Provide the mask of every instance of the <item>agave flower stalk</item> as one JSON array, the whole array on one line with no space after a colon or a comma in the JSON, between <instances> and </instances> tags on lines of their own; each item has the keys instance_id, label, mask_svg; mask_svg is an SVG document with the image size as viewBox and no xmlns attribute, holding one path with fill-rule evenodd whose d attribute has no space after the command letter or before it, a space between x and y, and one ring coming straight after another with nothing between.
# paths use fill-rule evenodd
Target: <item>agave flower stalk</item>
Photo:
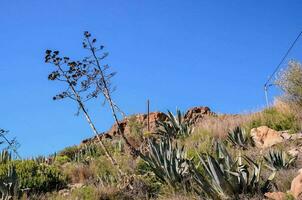
<instances>
[{"instance_id":1,"label":"agave flower stalk","mask_svg":"<svg viewBox=\"0 0 302 200\"><path fill-rule=\"evenodd\" d=\"M91 129L96 136L97 140L101 147L104 151L106 156L114 166L116 166L121 174L123 174L118 164L107 149L100 136L99 137L99 132L95 126L85 106L84 102L97 97L99 90L95 88L92 88L94 82L94 78L100 73L88 65L82 62L78 61L72 61L67 57L59 58L59 51L46 50L45 63L52 63L57 69L47 76L49 80L56 80L64 82L68 84L68 89L52 98L55 100L66 98L69 98L77 102L78 107L83 113ZM64 68L62 67L67 66Z\"/></svg>"},{"instance_id":2,"label":"agave flower stalk","mask_svg":"<svg viewBox=\"0 0 302 200\"><path fill-rule=\"evenodd\" d=\"M109 65L103 65L102 66L101 61L108 56L108 53L104 53L100 58L97 54L97 51L103 50L104 46L98 47L100 48L95 47L96 39L94 38L92 39L90 33L86 31L84 34L85 38L83 42L83 47L91 52L92 56L92 58L89 57L84 60L87 62L95 66L100 76L98 80L95 83L97 87L97 88L103 95L105 99L109 104L112 114L114 120L117 126L118 132L118 134L122 137L125 142L125 143L130 150L132 155L136 157L137 156L142 156L142 153L133 146L129 141L122 130L121 129L120 123L118 119L118 112L122 114L123 118L125 115L121 110L114 102L111 95L115 88L111 88L111 78L117 73L113 72L112 72L108 74L105 72L109 69Z\"/></svg>"}]
</instances>

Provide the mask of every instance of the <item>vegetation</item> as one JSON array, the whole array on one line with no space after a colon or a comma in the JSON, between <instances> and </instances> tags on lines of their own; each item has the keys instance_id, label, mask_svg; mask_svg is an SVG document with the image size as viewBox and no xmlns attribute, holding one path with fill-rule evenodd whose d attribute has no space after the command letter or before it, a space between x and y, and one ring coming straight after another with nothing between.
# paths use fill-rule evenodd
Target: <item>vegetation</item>
<instances>
[{"instance_id":1,"label":"vegetation","mask_svg":"<svg viewBox=\"0 0 302 200\"><path fill-rule=\"evenodd\" d=\"M299 122L296 117L293 113L287 110L288 111L281 111L277 109L279 108L273 107L265 109L260 113L257 113L252 116L252 120L250 121L248 125L248 129L250 129L265 125L266 126L275 130L280 131L290 130L292 133L297 132L300 128Z\"/></svg>"},{"instance_id":2,"label":"vegetation","mask_svg":"<svg viewBox=\"0 0 302 200\"><path fill-rule=\"evenodd\" d=\"M187 187L186 183L189 173L189 165L188 161L186 157L186 152L184 151L184 147L178 147L178 144L173 145L171 139L163 138L158 143L154 140L148 140L148 147L149 151L148 151L147 155L142 158L148 165L150 169L156 176L159 180L167 184L172 188L176 189L179 187Z\"/></svg>"},{"instance_id":3,"label":"vegetation","mask_svg":"<svg viewBox=\"0 0 302 200\"><path fill-rule=\"evenodd\" d=\"M102 63L108 54L103 51L104 46L96 47L96 41L88 31L84 33L83 47L90 55L80 60L72 60L68 57L63 56L57 51L46 50L45 62L54 65L54 70L48 76L48 80L64 82L67 89L54 96L54 100L69 98L75 102L79 108L78 113L82 113L95 136L92 140L82 144L66 148L59 152L47 157L41 156L31 159L20 159L18 152L18 144L15 139L9 140L6 136L7 131L0 129L0 142L3 146L0 156L0 199L22 199L91 199L170 199L208 199L219 200L253 198L259 198L263 199L266 192L280 190L285 191L289 189L290 181L284 174L289 172L291 180L294 176L294 169L297 158L289 156L285 151L289 147L282 147L283 151L276 146L272 147L271 151L256 149L248 132L253 128L265 125L278 131L289 131L293 134L301 129L301 119L291 105L302 106L301 80L302 75L301 64L293 62L289 64L288 69L281 74L277 83L285 93L286 104L290 107L283 107L276 104L259 112L242 115L213 115L205 117L197 127L189 122L179 109L175 115L168 110L167 120L156 122L159 127L154 133L144 134L144 123L138 122L135 116L127 119L130 134L126 136L119 121L118 116L124 117L123 113L112 99L112 93L114 89L111 84L111 79L116 73L108 72L109 66ZM101 94L109 105L117 130L117 135L110 136L110 140L101 136L85 105L88 100L97 99ZM296 146L302 145L300 140L291 143Z\"/></svg>"},{"instance_id":4,"label":"vegetation","mask_svg":"<svg viewBox=\"0 0 302 200\"><path fill-rule=\"evenodd\" d=\"M297 158L298 157L291 157L284 152L285 151L280 150L278 151L269 151L268 156L264 157L264 159L266 162L268 167L273 170L277 170L286 169L293 165Z\"/></svg>"},{"instance_id":5,"label":"vegetation","mask_svg":"<svg viewBox=\"0 0 302 200\"><path fill-rule=\"evenodd\" d=\"M277 85L283 90L284 94L284 98L287 102L295 104L301 107L302 105L302 68L301 63L295 61L291 61L286 69L280 72L276 82Z\"/></svg>"},{"instance_id":6,"label":"vegetation","mask_svg":"<svg viewBox=\"0 0 302 200\"><path fill-rule=\"evenodd\" d=\"M158 122L159 126L160 124L160 129L158 130L158 134L168 138L176 138L185 137L189 136L192 132L192 127L190 127L188 122L186 121L185 120L183 115L180 110L177 110L177 114L175 117L172 112L168 111L167 116L168 116L168 120L163 122Z\"/></svg>"},{"instance_id":7,"label":"vegetation","mask_svg":"<svg viewBox=\"0 0 302 200\"><path fill-rule=\"evenodd\" d=\"M227 141L231 143L233 146L244 149L247 149L250 144L252 144L252 141L250 137L246 132L245 130L240 127L236 127L236 128L228 133Z\"/></svg>"}]
</instances>

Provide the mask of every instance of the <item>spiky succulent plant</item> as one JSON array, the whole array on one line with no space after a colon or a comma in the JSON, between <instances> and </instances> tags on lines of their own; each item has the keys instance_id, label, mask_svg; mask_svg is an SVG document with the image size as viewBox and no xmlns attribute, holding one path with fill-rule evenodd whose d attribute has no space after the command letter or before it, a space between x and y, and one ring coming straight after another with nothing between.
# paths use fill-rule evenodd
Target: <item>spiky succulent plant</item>
<instances>
[{"instance_id":1,"label":"spiky succulent plant","mask_svg":"<svg viewBox=\"0 0 302 200\"><path fill-rule=\"evenodd\" d=\"M229 142L234 146L243 149L247 149L250 144L252 144L252 141L250 137L243 128L239 127L235 127L233 130L228 133L227 140Z\"/></svg>"},{"instance_id":2,"label":"spiky succulent plant","mask_svg":"<svg viewBox=\"0 0 302 200\"><path fill-rule=\"evenodd\" d=\"M207 197L211 199L238 199L240 194L247 194L264 193L270 189L270 185L271 181L274 177L274 173L266 180L261 180L261 163L257 163L253 161L248 157L239 155L236 159L232 159L229 154L223 146L219 143L217 152L218 158L216 158L208 154L199 155L201 170L205 173L200 173L200 171L196 170L194 166L191 169L195 181L193 186L198 193Z\"/></svg>"},{"instance_id":3,"label":"spiky succulent plant","mask_svg":"<svg viewBox=\"0 0 302 200\"><path fill-rule=\"evenodd\" d=\"M158 142L153 139L148 139L148 146L149 150L147 154L142 157L142 158L147 164L158 179L167 184L173 188L176 188L181 185L185 186L187 182L189 175L189 167L188 160L186 156L186 152L184 151L184 147L180 147L176 144L172 143L171 139L161 138Z\"/></svg>"},{"instance_id":4,"label":"spiky succulent plant","mask_svg":"<svg viewBox=\"0 0 302 200\"><path fill-rule=\"evenodd\" d=\"M192 129L187 121L185 120L183 115L180 110L177 110L177 114L175 117L172 112L168 111L167 117L167 121L160 122L162 121L157 122L160 127L158 130L158 134L162 135L169 138L174 138L185 137L191 134L193 130Z\"/></svg>"},{"instance_id":5,"label":"spiky succulent plant","mask_svg":"<svg viewBox=\"0 0 302 200\"><path fill-rule=\"evenodd\" d=\"M273 170L277 170L286 169L293 165L297 158L298 157L292 157L288 155L288 154L281 150L276 150L278 151L269 151L268 155L263 157L266 162L266 166L270 169Z\"/></svg>"}]
</instances>

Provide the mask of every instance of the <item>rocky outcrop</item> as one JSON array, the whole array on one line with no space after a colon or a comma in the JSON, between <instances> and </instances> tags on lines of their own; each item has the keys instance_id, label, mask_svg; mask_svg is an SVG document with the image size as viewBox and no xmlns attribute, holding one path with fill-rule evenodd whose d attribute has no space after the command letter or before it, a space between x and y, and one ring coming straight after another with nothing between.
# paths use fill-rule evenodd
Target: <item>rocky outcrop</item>
<instances>
[{"instance_id":1,"label":"rocky outcrop","mask_svg":"<svg viewBox=\"0 0 302 200\"><path fill-rule=\"evenodd\" d=\"M280 133L279 132L269 128L270 127L265 126L261 126L257 128L253 128L251 131L251 137L252 137L254 141L256 146L261 148L265 148L270 147L276 144L280 143L284 141L284 139Z\"/></svg>"},{"instance_id":2,"label":"rocky outcrop","mask_svg":"<svg viewBox=\"0 0 302 200\"><path fill-rule=\"evenodd\" d=\"M286 198L286 194L282 192L267 192L269 193L265 193L265 197L269 199L270 200L284 200Z\"/></svg>"},{"instance_id":3,"label":"rocky outcrop","mask_svg":"<svg viewBox=\"0 0 302 200\"><path fill-rule=\"evenodd\" d=\"M297 199L301 197L302 197L302 173L302 169L300 169L299 172L298 176L295 177L292 182L291 185L290 193L292 194L295 199Z\"/></svg>"},{"instance_id":4,"label":"rocky outcrop","mask_svg":"<svg viewBox=\"0 0 302 200\"><path fill-rule=\"evenodd\" d=\"M184 116L185 120L189 122L191 124L196 124L200 123L205 116L214 115L213 111L212 113L209 107L194 107L190 109L189 109Z\"/></svg>"},{"instance_id":5,"label":"rocky outcrop","mask_svg":"<svg viewBox=\"0 0 302 200\"><path fill-rule=\"evenodd\" d=\"M132 130L130 129L134 129L136 128L143 132L147 132L148 130L148 115L146 114L137 114L125 118L125 119L120 122L120 126L122 131L125 135L129 134ZM162 122L167 120L167 116L165 113L161 112L151 112L149 115L149 132L154 133L158 127L158 122L160 121ZM107 133L108 134L112 136L116 136L118 133L118 127L115 123Z\"/></svg>"},{"instance_id":6,"label":"rocky outcrop","mask_svg":"<svg viewBox=\"0 0 302 200\"><path fill-rule=\"evenodd\" d=\"M165 113L161 112L151 112L149 115L149 131L148 128L148 115L146 114L137 114L129 116L120 121L120 126L121 130L125 135L129 136L130 133L133 132L133 129L139 129L140 132L145 133L151 133L149 134L155 133L158 128L158 122L162 122L167 121L168 117ZM186 112L183 119L193 125L196 125L201 122L204 118L205 116L214 115L214 113L207 107L195 107L190 109ZM113 137L118 136L118 128L117 124L114 124L108 131L101 134L98 136L111 139ZM94 137L81 141L85 144L97 140L97 139L98 138Z\"/></svg>"}]
</instances>

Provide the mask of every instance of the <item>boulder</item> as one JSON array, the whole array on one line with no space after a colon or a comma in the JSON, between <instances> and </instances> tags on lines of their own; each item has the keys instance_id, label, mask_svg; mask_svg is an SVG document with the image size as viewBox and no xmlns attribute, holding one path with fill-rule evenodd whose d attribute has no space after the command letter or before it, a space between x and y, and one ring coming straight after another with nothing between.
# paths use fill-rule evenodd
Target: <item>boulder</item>
<instances>
[{"instance_id":1,"label":"boulder","mask_svg":"<svg viewBox=\"0 0 302 200\"><path fill-rule=\"evenodd\" d=\"M184 116L184 119L190 123L193 124L197 124L201 122L204 117L210 115L214 115L213 111L212 113L209 107L194 107L190 109L189 109Z\"/></svg>"},{"instance_id":2,"label":"boulder","mask_svg":"<svg viewBox=\"0 0 302 200\"><path fill-rule=\"evenodd\" d=\"M264 148L270 147L276 144L283 142L284 140L280 133L279 132L269 128L270 127L265 126L261 126L257 128L253 128L251 131L251 135L257 147Z\"/></svg>"},{"instance_id":3,"label":"boulder","mask_svg":"<svg viewBox=\"0 0 302 200\"><path fill-rule=\"evenodd\" d=\"M286 198L286 194L282 192L267 192L269 193L265 193L265 197L266 197L271 200L284 200Z\"/></svg>"},{"instance_id":4,"label":"boulder","mask_svg":"<svg viewBox=\"0 0 302 200\"><path fill-rule=\"evenodd\" d=\"M142 133L148 131L148 115L146 114L135 114L137 115L132 115L120 121L120 125L122 132L126 135L130 133L132 128L136 127L137 128L141 129ZM149 132L154 133L158 127L158 126L157 122L162 121L160 122L165 121L167 120L167 116L165 113L161 112L151 112L149 115L149 124L150 128ZM115 123L107 133L109 135L113 136L118 135L118 127Z\"/></svg>"},{"instance_id":5,"label":"boulder","mask_svg":"<svg viewBox=\"0 0 302 200\"><path fill-rule=\"evenodd\" d=\"M286 152L290 155L290 156L295 157L299 155L302 151L301 147L296 147L294 148L293 148Z\"/></svg>"},{"instance_id":6,"label":"boulder","mask_svg":"<svg viewBox=\"0 0 302 200\"><path fill-rule=\"evenodd\" d=\"M301 174L302 170L302 169L299 170L299 174L292 180L291 187L290 191L294 198L297 199L302 197L302 172Z\"/></svg>"}]
</instances>

